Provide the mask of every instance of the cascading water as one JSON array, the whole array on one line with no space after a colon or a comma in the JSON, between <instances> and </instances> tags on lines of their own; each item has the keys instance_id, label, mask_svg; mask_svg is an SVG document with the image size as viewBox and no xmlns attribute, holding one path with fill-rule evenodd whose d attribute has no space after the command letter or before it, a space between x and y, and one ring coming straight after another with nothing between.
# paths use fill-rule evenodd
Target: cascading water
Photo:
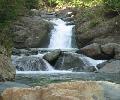
<instances>
[{"instance_id":1,"label":"cascading water","mask_svg":"<svg viewBox=\"0 0 120 100\"><path fill-rule=\"evenodd\" d=\"M47 74L52 72L53 73L71 73L71 71L64 71L54 70L54 69L47 61L42 58L43 56L44 55L39 53L38 55L24 56L23 55L19 56L12 56L13 63L16 67L17 68L17 72L18 74L23 73L29 73L27 74L32 73L32 74L39 73L47 73ZM62 21L64 20L58 19L51 19L53 20L49 20L54 24L54 28L51 32L50 45L49 43L48 49L60 49L69 51L70 50L75 50L75 48L72 48L72 27L73 29L74 25L66 25L66 22ZM82 56L80 57L87 66L96 66L98 64L104 62L102 61L97 61L85 56Z\"/></svg>"},{"instance_id":2,"label":"cascading water","mask_svg":"<svg viewBox=\"0 0 120 100\"><path fill-rule=\"evenodd\" d=\"M68 25L67 27L66 22L62 21L64 20L58 19L54 19L50 21L53 22L55 24L54 28L51 33L51 37L50 41L49 48L56 49L65 49L72 48L71 45L72 30L72 27L73 29L74 25Z\"/></svg>"}]
</instances>

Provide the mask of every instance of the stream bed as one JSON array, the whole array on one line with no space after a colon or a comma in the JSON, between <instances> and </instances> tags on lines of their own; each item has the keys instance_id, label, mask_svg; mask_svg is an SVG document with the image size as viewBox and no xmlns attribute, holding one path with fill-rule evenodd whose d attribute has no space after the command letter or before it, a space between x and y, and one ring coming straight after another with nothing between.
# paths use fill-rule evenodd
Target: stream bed
<instances>
[{"instance_id":1,"label":"stream bed","mask_svg":"<svg viewBox=\"0 0 120 100\"><path fill-rule=\"evenodd\" d=\"M16 77L15 82L25 84L31 86L39 86L46 85L52 83L65 82L78 80L89 81L107 81L116 83L120 84L120 74L105 74L95 73L79 72L66 72L64 73L48 73L44 74L46 73L42 74L17 74Z\"/></svg>"}]
</instances>

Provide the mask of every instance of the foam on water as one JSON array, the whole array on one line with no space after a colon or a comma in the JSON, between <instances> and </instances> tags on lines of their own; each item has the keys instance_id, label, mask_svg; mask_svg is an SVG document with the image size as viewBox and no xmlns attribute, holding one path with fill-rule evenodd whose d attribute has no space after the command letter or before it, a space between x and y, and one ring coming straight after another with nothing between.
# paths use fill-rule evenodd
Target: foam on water
<instances>
[{"instance_id":1,"label":"foam on water","mask_svg":"<svg viewBox=\"0 0 120 100\"><path fill-rule=\"evenodd\" d=\"M50 43L47 49L45 48L38 48L38 51L53 51L55 49L62 49L64 51L68 51L68 52L72 51L76 51L78 49L76 48L72 48L71 43L72 45L71 41L72 43L72 27L73 29L74 25L66 25L66 22L62 21L64 20L58 19L54 19L50 20L50 21L55 24L54 27L54 28L51 33ZM76 73L78 72L73 72L68 70L68 71L63 70L59 71L61 70L55 70L47 61L43 59L44 63L45 61L46 67L46 71L16 71L17 74L49 74L58 73L63 74L72 73ZM96 65L101 63L105 61L101 60L95 60L85 56L81 55L80 57L86 65L87 66L95 66L97 70L97 68ZM16 60L21 58L25 55L20 55L22 56L12 56L12 58L13 64L14 64ZM32 55L30 56L37 57L43 58L43 57L45 53L43 54L38 53L40 54L36 55ZM82 73L81 71L80 73Z\"/></svg>"},{"instance_id":2,"label":"foam on water","mask_svg":"<svg viewBox=\"0 0 120 100\"><path fill-rule=\"evenodd\" d=\"M72 39L71 41L72 33L72 29L74 26L75 25L71 25L67 26L66 24L67 23L60 19L54 19L50 21L53 22L55 24L54 28L51 33L50 44L49 43L49 48L57 49L61 49L72 48L71 45L71 43Z\"/></svg>"},{"instance_id":3,"label":"foam on water","mask_svg":"<svg viewBox=\"0 0 120 100\"><path fill-rule=\"evenodd\" d=\"M63 70L59 71L61 70L54 70L50 71L16 71L16 74L61 74L74 73L71 71L67 71Z\"/></svg>"}]
</instances>

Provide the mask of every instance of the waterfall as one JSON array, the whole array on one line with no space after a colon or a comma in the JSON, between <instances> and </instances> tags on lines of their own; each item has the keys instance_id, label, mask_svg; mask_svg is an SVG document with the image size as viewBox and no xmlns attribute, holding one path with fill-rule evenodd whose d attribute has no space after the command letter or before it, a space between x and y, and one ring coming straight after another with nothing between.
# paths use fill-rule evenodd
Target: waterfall
<instances>
[{"instance_id":1,"label":"waterfall","mask_svg":"<svg viewBox=\"0 0 120 100\"><path fill-rule=\"evenodd\" d=\"M67 27L66 22L62 21L64 20L58 19L54 19L50 21L52 22L56 25L54 25L54 29L52 30L51 35L50 41L49 48L56 49L63 49L72 48L71 45L72 30L72 27L73 29L74 25L68 25Z\"/></svg>"},{"instance_id":2,"label":"waterfall","mask_svg":"<svg viewBox=\"0 0 120 100\"><path fill-rule=\"evenodd\" d=\"M38 51L41 50L37 55L33 55L27 56L23 55L17 56L12 56L12 61L15 66L16 66L17 70L16 74L17 72L18 74L23 73L33 73L31 74L40 73L71 73L71 71L67 71L63 70L62 71L58 70L54 70L53 66L50 65L47 61L43 59L43 55L46 53L41 53L41 51L47 51L56 49L60 49L64 51L64 50L69 52L77 50L75 49L77 48L72 48L72 27L73 29L74 25L66 25L66 22L60 19L56 19L58 18L50 20L50 23L51 21L54 25L54 29L51 32L50 43L48 47L49 48L39 48ZM97 70L97 68L96 65L103 62L104 61L97 61L85 56L81 55L80 56L81 60L82 59L86 66L95 66ZM64 60L64 58L62 63L63 65Z\"/></svg>"},{"instance_id":3,"label":"waterfall","mask_svg":"<svg viewBox=\"0 0 120 100\"><path fill-rule=\"evenodd\" d=\"M11 59L12 57L12 62L16 68L18 72L19 71L53 71L54 69L47 61L42 58L42 55L36 55L26 56L22 55L20 56L12 56Z\"/></svg>"}]
</instances>

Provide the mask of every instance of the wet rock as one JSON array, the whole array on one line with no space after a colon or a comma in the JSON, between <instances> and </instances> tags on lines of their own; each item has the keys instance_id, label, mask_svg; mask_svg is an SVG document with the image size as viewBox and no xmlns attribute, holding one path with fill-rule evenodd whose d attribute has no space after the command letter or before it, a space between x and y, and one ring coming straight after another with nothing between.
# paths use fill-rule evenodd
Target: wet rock
<instances>
[{"instance_id":1,"label":"wet rock","mask_svg":"<svg viewBox=\"0 0 120 100\"><path fill-rule=\"evenodd\" d=\"M40 15L42 16L40 17L45 18L56 18L57 14L54 12L48 13L48 12Z\"/></svg>"},{"instance_id":2,"label":"wet rock","mask_svg":"<svg viewBox=\"0 0 120 100\"><path fill-rule=\"evenodd\" d=\"M22 52L18 49L14 48L12 51L12 55L20 55L21 53Z\"/></svg>"},{"instance_id":3,"label":"wet rock","mask_svg":"<svg viewBox=\"0 0 120 100\"><path fill-rule=\"evenodd\" d=\"M45 54L45 55L42 57L50 63L50 64L54 65L56 61L59 57L61 53L61 51L62 50L58 49L56 50L55 50Z\"/></svg>"},{"instance_id":4,"label":"wet rock","mask_svg":"<svg viewBox=\"0 0 120 100\"><path fill-rule=\"evenodd\" d=\"M74 53L69 53L65 52L67 53L63 53L58 59L54 67L55 67L55 69L63 70L67 70L80 71L88 71L89 67L88 69L88 65L87 67L86 65L83 60L82 61L81 55ZM93 68L92 66L91 70Z\"/></svg>"},{"instance_id":5,"label":"wet rock","mask_svg":"<svg viewBox=\"0 0 120 100\"><path fill-rule=\"evenodd\" d=\"M69 22L74 21L73 17L66 17L61 19L65 20L63 21Z\"/></svg>"},{"instance_id":6,"label":"wet rock","mask_svg":"<svg viewBox=\"0 0 120 100\"><path fill-rule=\"evenodd\" d=\"M120 60L110 60L108 61L98 65L97 67L100 68L98 72L103 73L120 73Z\"/></svg>"},{"instance_id":7,"label":"wet rock","mask_svg":"<svg viewBox=\"0 0 120 100\"><path fill-rule=\"evenodd\" d=\"M52 28L53 28L51 23L42 19L42 18L38 16L34 16L30 17L29 16L27 17L22 17L19 21L18 20L15 24L12 29L12 30L14 34L13 40L14 42L14 47L17 48L34 48L48 46L49 42L49 34Z\"/></svg>"},{"instance_id":8,"label":"wet rock","mask_svg":"<svg viewBox=\"0 0 120 100\"><path fill-rule=\"evenodd\" d=\"M106 99L113 100L119 100L120 96L120 85L108 82L104 82L86 81L78 81L74 82L70 82L55 84L48 85L47 87L37 87L39 86L32 88L14 88L6 89L1 95L2 100L10 100L10 97L13 100L31 100L40 100L38 99L47 100L108 100Z\"/></svg>"},{"instance_id":9,"label":"wet rock","mask_svg":"<svg viewBox=\"0 0 120 100\"><path fill-rule=\"evenodd\" d=\"M14 48L12 51L12 55L19 55L17 56L24 55L28 56L33 55L37 55L39 51L39 50L35 48L34 50L34 48L28 49L18 49Z\"/></svg>"},{"instance_id":10,"label":"wet rock","mask_svg":"<svg viewBox=\"0 0 120 100\"><path fill-rule=\"evenodd\" d=\"M21 57L17 56L19 57L15 56L11 59L13 59L13 63L15 67L16 65L16 69L19 71L38 71L42 70L43 72L43 70L47 70L47 66L45 62L41 57L29 56L23 56Z\"/></svg>"},{"instance_id":11,"label":"wet rock","mask_svg":"<svg viewBox=\"0 0 120 100\"><path fill-rule=\"evenodd\" d=\"M74 25L74 21L69 21L71 22L67 22L66 25Z\"/></svg>"}]
</instances>

